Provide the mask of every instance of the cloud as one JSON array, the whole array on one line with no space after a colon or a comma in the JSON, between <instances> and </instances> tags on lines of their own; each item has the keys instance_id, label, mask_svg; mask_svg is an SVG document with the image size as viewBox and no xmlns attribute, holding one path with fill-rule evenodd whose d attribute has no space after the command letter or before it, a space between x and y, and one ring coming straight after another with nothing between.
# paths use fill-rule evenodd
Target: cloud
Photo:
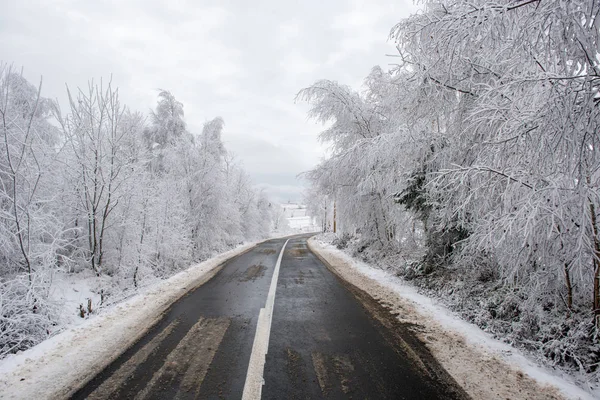
<instances>
[{"instance_id":1,"label":"cloud","mask_svg":"<svg viewBox=\"0 0 600 400\"><path fill-rule=\"evenodd\" d=\"M244 167L253 172L255 176L259 176L263 179L268 176L278 176L282 174L295 180L294 176L311 168L318 161L318 156L317 149L310 150L310 145L298 144L293 148L286 146L278 145L262 139L231 133L226 130L223 136L226 146L236 157ZM271 180L266 182L273 183Z\"/></svg>"},{"instance_id":2,"label":"cloud","mask_svg":"<svg viewBox=\"0 0 600 400\"><path fill-rule=\"evenodd\" d=\"M387 42L389 32L393 25L399 21L400 17L416 11L417 7L411 2L374 2L362 0L354 0L350 9L336 16L333 20L331 29L338 32L342 37L339 48L329 56L326 63L330 65L338 64L348 58L354 57L358 54L368 52L372 47L383 48L381 45ZM393 47L390 42L388 52L393 52Z\"/></svg>"},{"instance_id":3,"label":"cloud","mask_svg":"<svg viewBox=\"0 0 600 400\"><path fill-rule=\"evenodd\" d=\"M290 44L300 38L301 32L301 28L300 24L296 21L287 21L278 26L277 42L280 46L284 46Z\"/></svg>"},{"instance_id":4,"label":"cloud","mask_svg":"<svg viewBox=\"0 0 600 400\"><path fill-rule=\"evenodd\" d=\"M255 186L260 190L263 190L271 200L277 203L281 204L302 202L304 198L305 188L301 186L295 185L274 185L265 183L261 183Z\"/></svg>"},{"instance_id":5,"label":"cloud","mask_svg":"<svg viewBox=\"0 0 600 400\"><path fill-rule=\"evenodd\" d=\"M279 64L281 68L285 70L289 74L296 76L306 75L311 73L315 71L319 68L319 64L307 58L299 52L294 50L285 55Z\"/></svg>"},{"instance_id":6,"label":"cloud","mask_svg":"<svg viewBox=\"0 0 600 400\"><path fill-rule=\"evenodd\" d=\"M34 82L44 75L43 95L57 99L66 106L65 83L72 87L85 86L90 78L111 78L120 89L121 100L131 108L146 112L156 104L157 87L169 90L183 103L189 129L198 134L204 122L218 116L225 118L224 141L257 183L279 198L298 196L304 184L295 179L297 174L312 168L323 156L325 147L316 140L322 127L306 118L307 104L293 102L296 92L321 78L330 79L358 87L373 65L390 62L384 55L392 50L385 40L391 27L415 9L411 1L364 0L349 2L344 0L288 2L273 0L200 0L100 0L85 2L74 0L29 0L7 2L0 18L0 55L17 67L24 66L25 77Z\"/></svg>"}]
</instances>

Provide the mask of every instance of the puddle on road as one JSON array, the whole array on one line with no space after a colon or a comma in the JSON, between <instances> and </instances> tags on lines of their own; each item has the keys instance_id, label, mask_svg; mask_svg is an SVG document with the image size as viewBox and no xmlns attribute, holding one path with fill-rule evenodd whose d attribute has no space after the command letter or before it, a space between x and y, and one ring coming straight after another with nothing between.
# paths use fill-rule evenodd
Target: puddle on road
<instances>
[{"instance_id":1,"label":"puddle on road","mask_svg":"<svg viewBox=\"0 0 600 400\"><path fill-rule=\"evenodd\" d=\"M264 248L266 249L261 249L256 252L260 253L269 255L277 253L275 249Z\"/></svg>"},{"instance_id":2,"label":"puddle on road","mask_svg":"<svg viewBox=\"0 0 600 400\"><path fill-rule=\"evenodd\" d=\"M256 264L249 267L239 281L244 282L253 281L259 278L264 276L266 268L264 265L260 264Z\"/></svg>"},{"instance_id":3,"label":"puddle on road","mask_svg":"<svg viewBox=\"0 0 600 400\"><path fill-rule=\"evenodd\" d=\"M289 255L296 258L301 258L305 256L308 252L309 251L305 248L299 248L295 247L289 250L288 251Z\"/></svg>"}]
</instances>

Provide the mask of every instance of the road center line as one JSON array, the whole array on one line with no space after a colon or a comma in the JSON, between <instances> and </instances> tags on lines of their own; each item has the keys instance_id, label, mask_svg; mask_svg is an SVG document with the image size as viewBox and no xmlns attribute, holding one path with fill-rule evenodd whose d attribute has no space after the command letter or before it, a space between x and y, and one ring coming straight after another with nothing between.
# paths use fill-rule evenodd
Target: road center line
<instances>
[{"instance_id":1,"label":"road center line","mask_svg":"<svg viewBox=\"0 0 600 400\"><path fill-rule=\"evenodd\" d=\"M257 400L261 398L262 387L264 382L263 374L268 347L272 320L275 296L280 267L285 248L290 239L288 239L284 244L278 257L273 274L265 307L259 311L258 321L251 354L242 397L242 400Z\"/></svg>"}]
</instances>

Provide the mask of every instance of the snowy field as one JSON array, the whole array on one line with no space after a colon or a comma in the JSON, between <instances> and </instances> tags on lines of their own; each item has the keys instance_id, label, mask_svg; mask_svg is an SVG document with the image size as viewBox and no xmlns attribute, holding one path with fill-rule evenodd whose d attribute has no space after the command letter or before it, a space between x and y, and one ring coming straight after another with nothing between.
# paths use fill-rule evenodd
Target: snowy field
<instances>
[{"instance_id":1,"label":"snowy field","mask_svg":"<svg viewBox=\"0 0 600 400\"><path fill-rule=\"evenodd\" d=\"M65 398L81 385L94 376L132 344L136 342L152 325L158 321L170 305L189 290L202 284L216 274L227 259L239 255L257 244L249 243L238 247L194 266L163 281L159 281L141 290L141 292L123 302L102 310L99 315L92 314L90 318L83 319L71 316L78 306L93 295L85 278L62 282L58 286L53 296L66 300L65 310L71 320L71 327L51 338L28 350L15 355L10 355L0 362L0 399L32 399Z\"/></svg>"},{"instance_id":2,"label":"snowy field","mask_svg":"<svg viewBox=\"0 0 600 400\"><path fill-rule=\"evenodd\" d=\"M422 294L401 279L387 272L358 261L340 250L313 237L309 241L309 246L330 264L336 273L352 284L365 291L384 304L403 322L415 324L418 335L444 367L467 392L474 399L577 399L585 400L600 398L600 392L586 391L577 386L574 378L539 366L518 350L493 338L474 325L463 321L442 305Z\"/></svg>"}]
</instances>

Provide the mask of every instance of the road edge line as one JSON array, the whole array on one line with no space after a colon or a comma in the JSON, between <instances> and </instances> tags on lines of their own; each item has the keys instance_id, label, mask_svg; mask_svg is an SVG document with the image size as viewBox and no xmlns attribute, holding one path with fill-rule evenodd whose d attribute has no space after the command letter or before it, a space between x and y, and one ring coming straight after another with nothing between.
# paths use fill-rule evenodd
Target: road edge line
<instances>
[{"instance_id":1,"label":"road edge line","mask_svg":"<svg viewBox=\"0 0 600 400\"><path fill-rule=\"evenodd\" d=\"M264 381L264 369L270 336L275 296L278 278L282 259L285 248L290 239L287 239L282 248L278 257L273 274L266 302L265 307L260 309L258 319L256 330L251 353L245 382L242 396L242 400L257 400L261 398L262 388Z\"/></svg>"}]
</instances>

